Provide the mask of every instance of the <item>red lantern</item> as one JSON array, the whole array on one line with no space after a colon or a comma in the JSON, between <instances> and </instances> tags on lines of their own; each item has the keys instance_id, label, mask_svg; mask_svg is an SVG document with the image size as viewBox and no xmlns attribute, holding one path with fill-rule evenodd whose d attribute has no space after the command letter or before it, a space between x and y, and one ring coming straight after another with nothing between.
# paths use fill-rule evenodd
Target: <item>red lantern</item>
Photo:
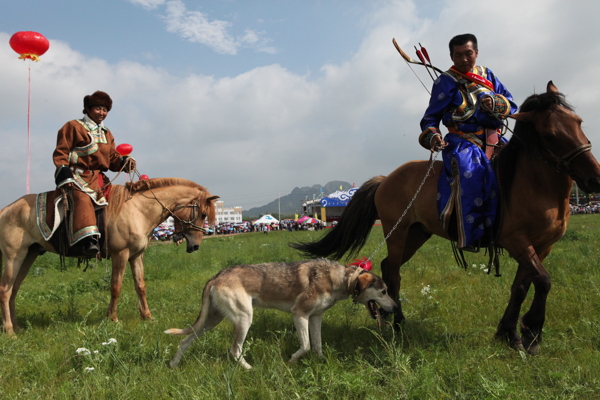
<instances>
[{"instance_id":1,"label":"red lantern","mask_svg":"<svg viewBox=\"0 0 600 400\"><path fill-rule=\"evenodd\" d=\"M13 50L20 55L19 59L30 59L35 61L39 61L39 57L45 53L49 48L50 45L48 39L39 33L30 31L21 31L13 34L9 42L10 45Z\"/></svg>"},{"instance_id":2,"label":"red lantern","mask_svg":"<svg viewBox=\"0 0 600 400\"><path fill-rule=\"evenodd\" d=\"M150 178L146 175L141 175L139 178L139 180L147 180Z\"/></svg>"},{"instance_id":3,"label":"red lantern","mask_svg":"<svg viewBox=\"0 0 600 400\"><path fill-rule=\"evenodd\" d=\"M128 156L133 151L133 147L129 144L124 143L122 144L121 144L116 147L117 152L122 156Z\"/></svg>"}]
</instances>

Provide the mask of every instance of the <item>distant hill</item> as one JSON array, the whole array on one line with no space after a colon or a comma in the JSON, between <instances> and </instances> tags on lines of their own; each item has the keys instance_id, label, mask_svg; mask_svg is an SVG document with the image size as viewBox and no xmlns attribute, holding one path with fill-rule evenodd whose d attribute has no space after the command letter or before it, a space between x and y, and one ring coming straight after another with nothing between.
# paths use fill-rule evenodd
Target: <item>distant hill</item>
<instances>
[{"instance_id":1,"label":"distant hill","mask_svg":"<svg viewBox=\"0 0 600 400\"><path fill-rule=\"evenodd\" d=\"M312 200L314 194L314 198L318 198L322 188L323 197L340 190L341 185L344 191L353 187L350 183L342 181L332 181L323 186L318 184L308 187L298 188L294 188L290 194L281 197L261 207L255 207L248 210L243 210L243 216L244 220L253 219L265 214L270 214L277 216L280 208L281 215L292 215L296 213L302 214L302 203L307 199Z\"/></svg>"}]
</instances>

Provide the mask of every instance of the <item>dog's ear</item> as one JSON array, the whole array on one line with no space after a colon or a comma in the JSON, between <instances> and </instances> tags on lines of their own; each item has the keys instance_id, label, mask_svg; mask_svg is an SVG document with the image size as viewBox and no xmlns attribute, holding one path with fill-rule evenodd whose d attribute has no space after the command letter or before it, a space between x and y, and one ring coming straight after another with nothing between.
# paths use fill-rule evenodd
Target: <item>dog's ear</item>
<instances>
[{"instance_id":1,"label":"dog's ear","mask_svg":"<svg viewBox=\"0 0 600 400\"><path fill-rule=\"evenodd\" d=\"M372 274L366 271L362 271L357 278L356 291L359 293L361 293L367 289L367 288L373 284L373 278Z\"/></svg>"}]
</instances>

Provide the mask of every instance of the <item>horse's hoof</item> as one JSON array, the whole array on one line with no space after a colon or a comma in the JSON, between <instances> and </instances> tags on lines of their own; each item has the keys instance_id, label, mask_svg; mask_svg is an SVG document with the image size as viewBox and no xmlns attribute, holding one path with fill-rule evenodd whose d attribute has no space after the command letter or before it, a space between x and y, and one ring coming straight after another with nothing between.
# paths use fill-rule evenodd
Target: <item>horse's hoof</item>
<instances>
[{"instance_id":1,"label":"horse's hoof","mask_svg":"<svg viewBox=\"0 0 600 400\"><path fill-rule=\"evenodd\" d=\"M527 353L527 352L525 348L521 342L511 345L511 347L520 352Z\"/></svg>"},{"instance_id":2,"label":"horse's hoof","mask_svg":"<svg viewBox=\"0 0 600 400\"><path fill-rule=\"evenodd\" d=\"M392 324L394 331L398 332L400 331L401 323L405 321L405 319L402 315L402 318L399 318L395 317L393 322Z\"/></svg>"},{"instance_id":3,"label":"horse's hoof","mask_svg":"<svg viewBox=\"0 0 600 400\"><path fill-rule=\"evenodd\" d=\"M532 344L528 346L526 350L529 355L535 356L539 354L540 348L539 344Z\"/></svg>"}]
</instances>

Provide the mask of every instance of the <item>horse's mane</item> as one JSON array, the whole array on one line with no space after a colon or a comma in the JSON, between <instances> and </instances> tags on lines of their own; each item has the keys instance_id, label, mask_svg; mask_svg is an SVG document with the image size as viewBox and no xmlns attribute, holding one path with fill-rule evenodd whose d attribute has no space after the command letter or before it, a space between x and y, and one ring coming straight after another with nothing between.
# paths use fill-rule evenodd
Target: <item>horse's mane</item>
<instances>
[{"instance_id":1,"label":"horse's mane","mask_svg":"<svg viewBox=\"0 0 600 400\"><path fill-rule=\"evenodd\" d=\"M128 182L124 185L112 185L110 190L109 203L107 210L107 219L109 220L118 215L126 201L136 194L142 192L163 187L176 186L185 186L198 189L205 194L200 196L200 200L205 200L210 195L206 188L192 181L182 178L153 178L146 180L140 180L136 182ZM215 216L214 206L207 212L207 221L213 220Z\"/></svg>"},{"instance_id":2,"label":"horse's mane","mask_svg":"<svg viewBox=\"0 0 600 400\"><path fill-rule=\"evenodd\" d=\"M533 123L521 121L516 121L512 136L507 145L503 147L498 157L499 184L505 201L509 201L513 182L516 172L516 166L519 159L525 152L532 153L536 150L539 145L539 136L535 131ZM567 102L564 95L557 92L547 92L540 94L534 94L528 97L519 108L519 112L536 112L551 111L558 107L563 107L571 111L574 111L572 106Z\"/></svg>"}]
</instances>

